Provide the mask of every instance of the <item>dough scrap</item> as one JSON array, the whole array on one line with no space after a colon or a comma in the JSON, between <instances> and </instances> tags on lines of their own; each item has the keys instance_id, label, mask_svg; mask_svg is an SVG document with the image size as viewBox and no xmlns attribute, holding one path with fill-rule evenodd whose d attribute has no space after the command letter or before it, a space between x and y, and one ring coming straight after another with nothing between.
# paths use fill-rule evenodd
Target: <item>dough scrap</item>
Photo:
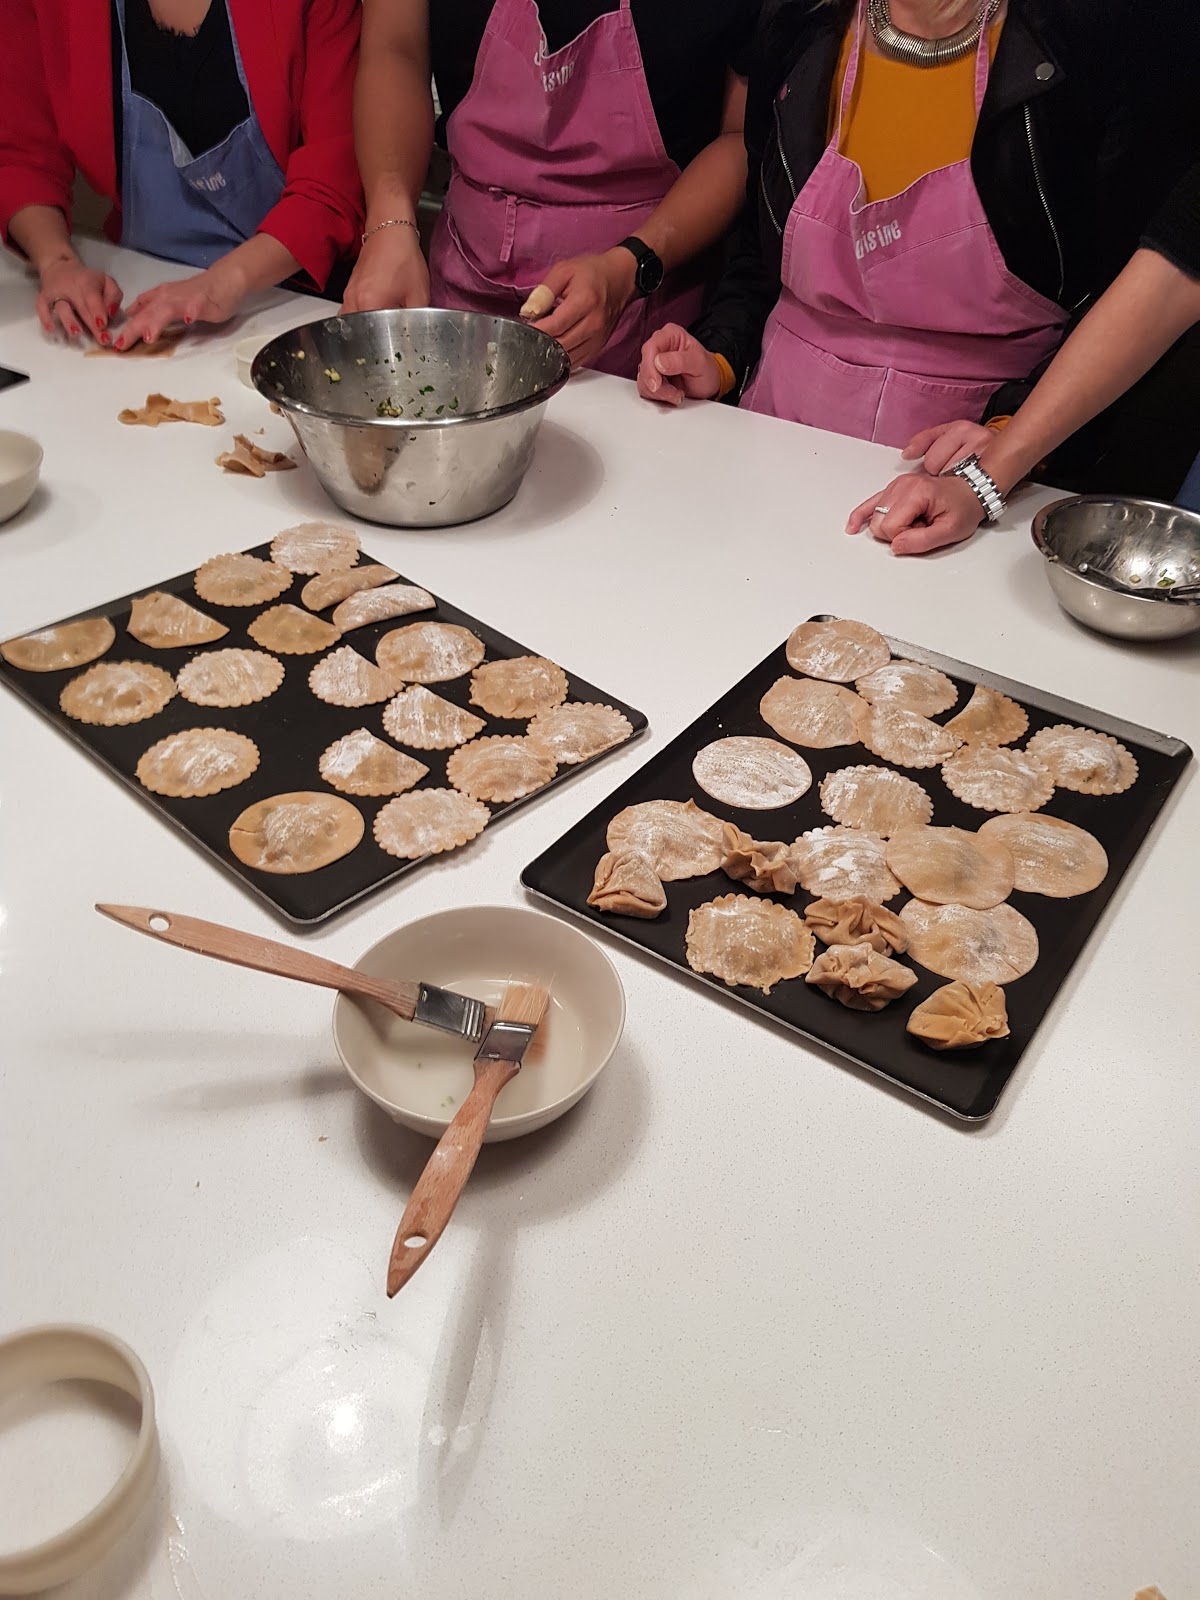
<instances>
[{"instance_id":1,"label":"dough scrap","mask_svg":"<svg viewBox=\"0 0 1200 1600\"><path fill-rule=\"evenodd\" d=\"M942 777L950 791L966 804L985 811L1014 813L1036 811L1053 797L1055 785L1046 769L1022 752L994 745L978 744L960 750L942 764Z\"/></svg>"},{"instance_id":2,"label":"dough scrap","mask_svg":"<svg viewBox=\"0 0 1200 1600\"><path fill-rule=\"evenodd\" d=\"M271 472L294 470L298 463L286 453L266 450L241 434L235 434L232 449L219 453L214 462L225 471L260 478Z\"/></svg>"},{"instance_id":3,"label":"dough scrap","mask_svg":"<svg viewBox=\"0 0 1200 1600\"><path fill-rule=\"evenodd\" d=\"M799 680L782 676L762 698L759 709L764 722L782 737L802 747L824 749L857 744L859 740L859 720L868 710L866 703L850 689L842 685L809 679Z\"/></svg>"},{"instance_id":4,"label":"dough scrap","mask_svg":"<svg viewBox=\"0 0 1200 1600\"><path fill-rule=\"evenodd\" d=\"M348 801L326 793L300 791L281 794L259 801L242 812L229 829L229 843L232 853L247 866L272 874L297 875L315 871L344 857L358 846L366 829L362 813Z\"/></svg>"},{"instance_id":5,"label":"dough scrap","mask_svg":"<svg viewBox=\"0 0 1200 1600\"><path fill-rule=\"evenodd\" d=\"M883 906L859 896L844 900L820 899L809 904L804 913L806 923L820 941L827 945L865 945L886 956L902 953L908 948L908 933L900 917Z\"/></svg>"},{"instance_id":6,"label":"dough scrap","mask_svg":"<svg viewBox=\"0 0 1200 1600\"><path fill-rule=\"evenodd\" d=\"M116 636L114 627L107 618L99 617L60 624L5 641L0 646L0 655L12 666L27 672L47 672L63 670L84 665L99 658L112 646Z\"/></svg>"},{"instance_id":7,"label":"dough scrap","mask_svg":"<svg viewBox=\"0 0 1200 1600\"><path fill-rule=\"evenodd\" d=\"M396 695L384 708L383 725L388 734L399 743L416 749L427 750L446 749L469 742L484 730L486 723L481 718L421 686L413 686Z\"/></svg>"},{"instance_id":8,"label":"dough scrap","mask_svg":"<svg viewBox=\"0 0 1200 1600\"><path fill-rule=\"evenodd\" d=\"M334 705L351 708L380 703L392 698L398 686L396 679L348 646L341 646L315 664L308 678L310 690L317 698Z\"/></svg>"},{"instance_id":9,"label":"dough scrap","mask_svg":"<svg viewBox=\"0 0 1200 1600\"><path fill-rule=\"evenodd\" d=\"M893 660L856 681L855 688L858 694L870 704L904 709L926 717L932 717L952 707L958 699L958 691L951 679L944 674L929 666L904 660Z\"/></svg>"},{"instance_id":10,"label":"dough scrap","mask_svg":"<svg viewBox=\"0 0 1200 1600\"><path fill-rule=\"evenodd\" d=\"M870 708L859 724L861 741L874 755L898 765L918 769L932 767L947 758L959 747L961 739L943 726L915 713L886 705Z\"/></svg>"},{"instance_id":11,"label":"dough scrap","mask_svg":"<svg viewBox=\"0 0 1200 1600\"><path fill-rule=\"evenodd\" d=\"M772 901L730 894L701 905L690 913L686 941L687 960L693 970L718 977L731 987L742 985L758 989L767 995L778 982L802 976L813 963L814 939L798 914Z\"/></svg>"},{"instance_id":12,"label":"dough scrap","mask_svg":"<svg viewBox=\"0 0 1200 1600\"><path fill-rule=\"evenodd\" d=\"M228 634L229 628L188 603L169 593L155 591L134 599L126 631L132 636L150 648L165 649L192 647L217 641Z\"/></svg>"},{"instance_id":13,"label":"dough scrap","mask_svg":"<svg viewBox=\"0 0 1200 1600\"><path fill-rule=\"evenodd\" d=\"M1058 787L1093 795L1116 795L1131 787L1138 777L1138 764L1130 752L1110 735L1068 725L1058 725L1038 731L1027 743L1026 752L1030 758L1044 766Z\"/></svg>"},{"instance_id":14,"label":"dough scrap","mask_svg":"<svg viewBox=\"0 0 1200 1600\"><path fill-rule=\"evenodd\" d=\"M819 898L845 900L861 897L874 903L884 903L899 893L901 884L888 868L885 842L878 834L837 826L807 831L794 845L801 885L807 892Z\"/></svg>"},{"instance_id":15,"label":"dough scrap","mask_svg":"<svg viewBox=\"0 0 1200 1600\"><path fill-rule=\"evenodd\" d=\"M1014 890L1015 867L1011 853L999 840L954 827L908 826L897 831L887 845L888 866L904 886L920 900L942 904L955 904L981 910L1001 904Z\"/></svg>"},{"instance_id":16,"label":"dough scrap","mask_svg":"<svg viewBox=\"0 0 1200 1600\"><path fill-rule=\"evenodd\" d=\"M651 919L661 914L667 903L665 889L650 863L633 851L609 852L602 856L596 868L593 887L588 897L588 903L607 913Z\"/></svg>"},{"instance_id":17,"label":"dough scrap","mask_svg":"<svg viewBox=\"0 0 1200 1600\"><path fill-rule=\"evenodd\" d=\"M875 766L851 766L828 773L819 790L823 810L837 823L871 832L886 838L905 825L929 823L933 812L933 802L927 791L915 781L887 768Z\"/></svg>"},{"instance_id":18,"label":"dough scrap","mask_svg":"<svg viewBox=\"0 0 1200 1600\"><path fill-rule=\"evenodd\" d=\"M471 677L470 701L491 716L506 719L528 718L564 702L568 692L568 677L558 665L543 657L529 655L488 662L476 668Z\"/></svg>"},{"instance_id":19,"label":"dough scrap","mask_svg":"<svg viewBox=\"0 0 1200 1600\"><path fill-rule=\"evenodd\" d=\"M270 552L272 562L294 573L307 575L340 572L354 567L359 557L360 543L357 533L349 526L321 521L301 523L281 531L272 542Z\"/></svg>"},{"instance_id":20,"label":"dough scrap","mask_svg":"<svg viewBox=\"0 0 1200 1600\"><path fill-rule=\"evenodd\" d=\"M164 423L182 422L213 426L222 425L225 420L219 396L201 401L178 401L162 394L148 394L144 407L122 409L118 414L118 421L127 425L139 425L155 428Z\"/></svg>"},{"instance_id":21,"label":"dough scrap","mask_svg":"<svg viewBox=\"0 0 1200 1600\"><path fill-rule=\"evenodd\" d=\"M758 892L793 894L799 883L799 867L793 847L778 841L758 842L732 823L724 824L724 853L721 865L728 876Z\"/></svg>"},{"instance_id":22,"label":"dough scrap","mask_svg":"<svg viewBox=\"0 0 1200 1600\"><path fill-rule=\"evenodd\" d=\"M590 760L604 751L623 743L632 736L633 726L625 715L609 706L597 703L566 702L538 712L528 726L527 736L536 748L555 759L561 765L573 765Z\"/></svg>"},{"instance_id":23,"label":"dough scrap","mask_svg":"<svg viewBox=\"0 0 1200 1600\"><path fill-rule=\"evenodd\" d=\"M907 1031L937 1051L977 1048L990 1040L1006 1038L1009 1034L1006 1000L1002 989L992 981L979 984L956 980L939 988L913 1010L906 1025Z\"/></svg>"},{"instance_id":24,"label":"dough scrap","mask_svg":"<svg viewBox=\"0 0 1200 1600\"><path fill-rule=\"evenodd\" d=\"M811 788L812 771L800 755L776 740L756 737L731 737L715 741L701 749L693 760L692 770L696 783L711 797L731 807L756 810L778 809L792 804Z\"/></svg>"},{"instance_id":25,"label":"dough scrap","mask_svg":"<svg viewBox=\"0 0 1200 1600\"><path fill-rule=\"evenodd\" d=\"M376 650L376 658L381 668L400 682L424 684L454 680L476 667L485 657L485 645L471 631L457 625L426 621L408 625L390 632L381 639Z\"/></svg>"},{"instance_id":26,"label":"dough scrap","mask_svg":"<svg viewBox=\"0 0 1200 1600\"><path fill-rule=\"evenodd\" d=\"M304 586L301 592L301 600L310 610L321 611L365 590L389 583L399 576L394 570L384 565L372 563L353 567L345 571L314 576Z\"/></svg>"},{"instance_id":27,"label":"dough scrap","mask_svg":"<svg viewBox=\"0 0 1200 1600\"><path fill-rule=\"evenodd\" d=\"M1018 891L1038 894L1052 898L1067 898L1087 893L1099 886L1107 876L1109 864L1105 849L1090 833L1058 817L1047 815L1014 814L989 819L979 830L979 837L998 841L1010 850L1015 864L1015 887Z\"/></svg>"},{"instance_id":28,"label":"dough scrap","mask_svg":"<svg viewBox=\"0 0 1200 1600\"><path fill-rule=\"evenodd\" d=\"M171 675L160 668L142 661L100 662L68 682L61 691L59 704L63 712L75 720L98 726L122 726L142 721L160 712L174 696L176 689Z\"/></svg>"},{"instance_id":29,"label":"dough scrap","mask_svg":"<svg viewBox=\"0 0 1200 1600\"><path fill-rule=\"evenodd\" d=\"M432 595L418 586L392 584L385 586L368 588L353 594L339 603L332 614L332 623L343 632L397 617L434 608L436 603Z\"/></svg>"},{"instance_id":30,"label":"dough scrap","mask_svg":"<svg viewBox=\"0 0 1200 1600\"><path fill-rule=\"evenodd\" d=\"M815 959L805 980L849 1009L877 1013L917 983L917 973L865 943L853 944L832 944Z\"/></svg>"},{"instance_id":31,"label":"dough scrap","mask_svg":"<svg viewBox=\"0 0 1200 1600\"><path fill-rule=\"evenodd\" d=\"M837 619L830 621L808 621L794 629L786 644L787 660L794 670L813 678L845 683L859 679L885 665L890 659L890 649L886 641L876 630L861 622L847 619Z\"/></svg>"},{"instance_id":32,"label":"dough scrap","mask_svg":"<svg viewBox=\"0 0 1200 1600\"><path fill-rule=\"evenodd\" d=\"M137 764L136 775L143 786L155 793L169 797L190 798L209 796L242 783L257 769L260 759L258 747L252 740L231 730L218 728L195 728L173 734L155 744L144 753Z\"/></svg>"},{"instance_id":33,"label":"dough scrap","mask_svg":"<svg viewBox=\"0 0 1200 1600\"><path fill-rule=\"evenodd\" d=\"M980 985L990 982L1003 985L1015 981L1033 968L1038 958L1038 937L1031 923L1007 903L983 910L956 905L932 905L918 898L906 903L899 914L910 932L909 956L930 971L947 978Z\"/></svg>"},{"instance_id":34,"label":"dough scrap","mask_svg":"<svg viewBox=\"0 0 1200 1600\"><path fill-rule=\"evenodd\" d=\"M340 793L359 796L397 795L411 789L428 774L430 768L380 739L366 728L360 728L336 740L320 756L319 769L322 778Z\"/></svg>"},{"instance_id":35,"label":"dough scrap","mask_svg":"<svg viewBox=\"0 0 1200 1600\"><path fill-rule=\"evenodd\" d=\"M976 688L965 708L943 725L968 744L1009 745L1023 735L1028 728L1028 716L1019 704L1007 696L981 685Z\"/></svg>"},{"instance_id":36,"label":"dough scrap","mask_svg":"<svg viewBox=\"0 0 1200 1600\"><path fill-rule=\"evenodd\" d=\"M545 786L555 775L557 764L554 759L540 752L525 737L494 736L477 739L454 750L447 762L447 776L452 786L477 800L504 803L522 798Z\"/></svg>"},{"instance_id":37,"label":"dough scrap","mask_svg":"<svg viewBox=\"0 0 1200 1600\"><path fill-rule=\"evenodd\" d=\"M261 651L231 648L202 655L187 663L177 674L176 683L180 696L194 704L210 707L235 708L258 702L275 693L284 680L285 668L275 657Z\"/></svg>"},{"instance_id":38,"label":"dough scrap","mask_svg":"<svg viewBox=\"0 0 1200 1600\"><path fill-rule=\"evenodd\" d=\"M654 800L627 807L612 819L605 834L608 850L618 854L628 851L641 855L651 863L660 880L667 882L703 876L715 871L721 866L725 852L725 823L697 807L693 801Z\"/></svg>"},{"instance_id":39,"label":"dough scrap","mask_svg":"<svg viewBox=\"0 0 1200 1600\"><path fill-rule=\"evenodd\" d=\"M292 574L282 567L244 553L219 555L205 562L195 573L194 586L199 597L209 603L234 607L245 607L263 604L275 600L289 588L293 581Z\"/></svg>"},{"instance_id":40,"label":"dough scrap","mask_svg":"<svg viewBox=\"0 0 1200 1600\"><path fill-rule=\"evenodd\" d=\"M301 655L317 653L337 643L342 635L336 626L316 616L310 611L286 603L272 607L261 613L247 628L248 636L264 648L285 655Z\"/></svg>"},{"instance_id":41,"label":"dough scrap","mask_svg":"<svg viewBox=\"0 0 1200 1600\"><path fill-rule=\"evenodd\" d=\"M402 859L418 859L458 848L479 835L490 820L490 812L486 806L453 789L424 789L392 799L379 811L374 824L374 837L381 850Z\"/></svg>"}]
</instances>

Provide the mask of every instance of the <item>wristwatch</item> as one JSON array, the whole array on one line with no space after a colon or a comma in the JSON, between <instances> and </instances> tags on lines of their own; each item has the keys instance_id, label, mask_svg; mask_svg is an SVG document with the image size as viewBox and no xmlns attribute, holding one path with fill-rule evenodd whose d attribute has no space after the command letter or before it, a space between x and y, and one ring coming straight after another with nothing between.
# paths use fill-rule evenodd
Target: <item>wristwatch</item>
<instances>
[{"instance_id":1,"label":"wristwatch","mask_svg":"<svg viewBox=\"0 0 1200 1600\"><path fill-rule=\"evenodd\" d=\"M942 474L960 477L969 485L982 506L988 524L998 522L1006 508L1006 502L995 481L981 465L977 454L970 454Z\"/></svg>"},{"instance_id":2,"label":"wristwatch","mask_svg":"<svg viewBox=\"0 0 1200 1600\"><path fill-rule=\"evenodd\" d=\"M636 263L634 284L636 294L643 299L654 293L662 283L665 271L661 258L646 243L635 237L627 237L616 247L627 249L634 256Z\"/></svg>"}]
</instances>

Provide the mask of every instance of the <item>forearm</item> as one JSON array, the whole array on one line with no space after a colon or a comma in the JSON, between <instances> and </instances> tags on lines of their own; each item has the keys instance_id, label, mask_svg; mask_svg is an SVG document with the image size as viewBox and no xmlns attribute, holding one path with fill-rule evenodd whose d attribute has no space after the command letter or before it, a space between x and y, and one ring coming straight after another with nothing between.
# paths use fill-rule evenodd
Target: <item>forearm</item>
<instances>
[{"instance_id":1,"label":"forearm","mask_svg":"<svg viewBox=\"0 0 1200 1600\"><path fill-rule=\"evenodd\" d=\"M293 276L299 269L299 263L289 250L269 233L259 233L217 261L210 270L220 278L226 280L239 300L253 292L274 286Z\"/></svg>"},{"instance_id":2,"label":"forearm","mask_svg":"<svg viewBox=\"0 0 1200 1600\"><path fill-rule=\"evenodd\" d=\"M726 233L738 215L744 199L746 175L746 151L740 131L723 132L695 157L648 219L635 232L659 256L668 271L687 263L719 240Z\"/></svg>"},{"instance_id":3,"label":"forearm","mask_svg":"<svg viewBox=\"0 0 1200 1600\"><path fill-rule=\"evenodd\" d=\"M1141 250L1071 335L1024 404L992 444L980 452L980 462L1006 494L1045 457L1137 382L1200 317L1200 284L1152 250Z\"/></svg>"},{"instance_id":4,"label":"forearm","mask_svg":"<svg viewBox=\"0 0 1200 1600\"><path fill-rule=\"evenodd\" d=\"M32 205L23 208L12 217L9 227L10 236L40 275L48 265L77 259L66 220L62 212L56 207L44 205Z\"/></svg>"},{"instance_id":5,"label":"forearm","mask_svg":"<svg viewBox=\"0 0 1200 1600\"><path fill-rule=\"evenodd\" d=\"M354 113L355 146L365 191L367 229L391 219L416 221L417 207L428 170L433 140L434 116L428 59L387 45L370 46L370 7L364 18L363 46L355 88Z\"/></svg>"}]
</instances>

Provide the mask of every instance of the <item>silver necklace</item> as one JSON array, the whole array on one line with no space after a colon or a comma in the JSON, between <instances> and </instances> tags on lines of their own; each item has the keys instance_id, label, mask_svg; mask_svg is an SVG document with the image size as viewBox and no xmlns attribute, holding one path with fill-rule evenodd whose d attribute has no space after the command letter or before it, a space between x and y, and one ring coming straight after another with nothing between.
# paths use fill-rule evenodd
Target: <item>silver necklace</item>
<instances>
[{"instance_id":1,"label":"silver necklace","mask_svg":"<svg viewBox=\"0 0 1200 1600\"><path fill-rule=\"evenodd\" d=\"M976 48L983 31L999 8L1001 0L985 0L973 21L949 36L936 39L928 39L902 31L894 26L891 20L888 0L868 0L867 15L872 34L882 54L895 60L922 67L934 67L959 59Z\"/></svg>"}]
</instances>

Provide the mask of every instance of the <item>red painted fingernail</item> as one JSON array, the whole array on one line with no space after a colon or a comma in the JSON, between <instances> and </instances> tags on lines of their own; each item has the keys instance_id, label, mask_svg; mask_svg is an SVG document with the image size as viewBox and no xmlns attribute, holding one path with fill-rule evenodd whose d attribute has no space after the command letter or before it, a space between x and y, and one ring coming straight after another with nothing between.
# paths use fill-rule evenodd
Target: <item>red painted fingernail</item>
<instances>
[{"instance_id":1,"label":"red painted fingernail","mask_svg":"<svg viewBox=\"0 0 1200 1600\"><path fill-rule=\"evenodd\" d=\"M101 332L100 339L100 344L107 345L111 344L111 336L106 332Z\"/></svg>"},{"instance_id":2,"label":"red painted fingernail","mask_svg":"<svg viewBox=\"0 0 1200 1600\"><path fill-rule=\"evenodd\" d=\"M104 319L98 316L95 320L95 327L101 330L104 326Z\"/></svg>"},{"instance_id":3,"label":"red painted fingernail","mask_svg":"<svg viewBox=\"0 0 1200 1600\"><path fill-rule=\"evenodd\" d=\"M190 325L194 319L190 316L185 316L184 321L185 325Z\"/></svg>"},{"instance_id":4,"label":"red painted fingernail","mask_svg":"<svg viewBox=\"0 0 1200 1600\"><path fill-rule=\"evenodd\" d=\"M115 346L116 349L120 350L125 347L125 341L123 337L117 339Z\"/></svg>"}]
</instances>

